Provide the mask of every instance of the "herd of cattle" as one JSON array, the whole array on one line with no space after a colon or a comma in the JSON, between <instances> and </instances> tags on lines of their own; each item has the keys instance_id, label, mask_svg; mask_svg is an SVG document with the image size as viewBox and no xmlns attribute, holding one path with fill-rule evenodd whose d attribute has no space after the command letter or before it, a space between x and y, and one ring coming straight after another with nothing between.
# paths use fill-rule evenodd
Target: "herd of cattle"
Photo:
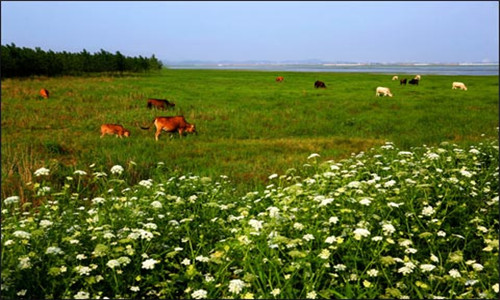
<instances>
[{"instance_id":1,"label":"herd of cattle","mask_svg":"<svg viewBox=\"0 0 500 300\"><path fill-rule=\"evenodd\" d=\"M389 88L385 87L378 87L377 86L375 95L380 97L380 95L392 97L393 96ZM407 78L401 79L400 81L400 85L405 85L408 83L414 85L418 85L421 79L421 75L416 75L414 78L408 81ZM452 85L452 89L456 89L467 90L467 88L463 82L453 82ZM398 76L394 76L393 75L392 80L399 80Z\"/></svg>"},{"instance_id":2,"label":"herd of cattle","mask_svg":"<svg viewBox=\"0 0 500 300\"><path fill-rule=\"evenodd\" d=\"M162 131L171 132L178 132L181 137L185 133L197 133L195 125L187 122L184 117L185 116L169 116L155 117L151 123L156 127L155 140L157 141ZM119 124L101 124L101 138L108 134L122 138L124 136L129 137L131 132ZM147 101L146 107L150 109L159 109L163 110L175 107L175 103L169 101L165 99L148 98ZM376 88L375 96L380 96L380 95L392 97L393 95L389 88L380 86ZM405 78L400 80L400 85L405 85L408 83L414 85L418 85L421 79L421 75L417 75L409 81ZM452 89L468 90L463 82L452 82ZM39 93L42 98L47 99L49 98L49 91L43 87ZM326 84L319 80L314 83L314 88L326 88ZM276 77L276 82L284 82L284 76ZM141 129L148 130L151 126L148 127L140 126ZM399 80L398 76L393 76L391 80Z\"/></svg>"}]
</instances>

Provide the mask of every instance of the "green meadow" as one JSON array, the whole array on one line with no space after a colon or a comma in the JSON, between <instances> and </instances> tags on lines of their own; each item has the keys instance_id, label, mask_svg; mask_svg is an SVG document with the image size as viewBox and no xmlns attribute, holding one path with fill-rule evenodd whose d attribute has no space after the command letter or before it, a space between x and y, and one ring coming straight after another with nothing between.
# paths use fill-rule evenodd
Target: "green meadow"
<instances>
[{"instance_id":1,"label":"green meadow","mask_svg":"<svg viewBox=\"0 0 500 300\"><path fill-rule=\"evenodd\" d=\"M4 299L322 299L491 299L499 297L499 213L498 76L423 76L419 86L400 86L391 75L197 70L166 70L143 75L10 79L2 81L2 185L1 292ZM157 142L152 131L139 129L158 115L182 115L197 126L198 135L162 134ZM119 122L131 131L130 138L100 137L100 124ZM165 98L177 104L171 111L147 110L147 97ZM376 86L388 86L395 97L375 97ZM451 90L452 81L464 81L468 91ZM49 100L40 100L37 93L43 87L52 93ZM315 80L324 80L328 89L314 89ZM277 75L286 77L283 83L274 82Z\"/></svg>"},{"instance_id":2,"label":"green meadow","mask_svg":"<svg viewBox=\"0 0 500 300\"><path fill-rule=\"evenodd\" d=\"M132 184L151 175L151 167L162 161L170 172L190 172L203 176L228 175L240 191L262 186L270 174L301 166L305 157L316 152L326 159L338 159L390 140L403 149L424 144L435 145L444 141L467 144L481 139L481 135L497 136L498 118L498 76L438 76L424 75L419 86L400 86L398 81L391 81L392 75L373 74L234 71L219 70L163 70L158 73L117 77L110 76L9 79L2 81L2 196L28 193L33 170L49 165L61 179L76 168L96 164L108 168L116 164L134 167L129 179ZM196 124L199 134L181 137L163 132L158 143L154 139L154 127L148 131L140 129L138 125L145 125L155 117L164 115L184 115L187 121ZM131 138L123 139L107 136L101 139L99 129L102 123L119 123L131 131ZM168 99L176 104L175 109L167 111L148 110L145 103L148 97ZM376 86L389 86L395 97L375 97ZM451 90L452 81L464 81L469 91ZM50 100L39 100L38 91L46 87L51 94ZM317 80L325 81L328 89L315 89L312 84ZM286 77L283 83L278 83L274 80L277 75ZM412 77L399 74L400 78Z\"/></svg>"}]
</instances>

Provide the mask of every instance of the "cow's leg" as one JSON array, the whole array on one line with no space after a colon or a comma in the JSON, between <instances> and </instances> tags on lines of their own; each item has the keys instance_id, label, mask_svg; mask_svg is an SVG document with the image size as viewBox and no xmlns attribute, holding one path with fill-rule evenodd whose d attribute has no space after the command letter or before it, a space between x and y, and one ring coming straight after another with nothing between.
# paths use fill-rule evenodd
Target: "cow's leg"
<instances>
[{"instance_id":1,"label":"cow's leg","mask_svg":"<svg viewBox=\"0 0 500 300\"><path fill-rule=\"evenodd\" d=\"M158 141L158 138L161 133L162 129L160 128L158 128L155 134L155 140Z\"/></svg>"}]
</instances>

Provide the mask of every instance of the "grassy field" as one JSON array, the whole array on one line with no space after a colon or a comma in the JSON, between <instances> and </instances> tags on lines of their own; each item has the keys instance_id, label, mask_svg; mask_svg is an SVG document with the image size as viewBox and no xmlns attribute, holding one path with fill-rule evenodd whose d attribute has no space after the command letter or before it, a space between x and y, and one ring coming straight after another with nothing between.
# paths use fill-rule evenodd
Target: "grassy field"
<instances>
[{"instance_id":1,"label":"grassy field","mask_svg":"<svg viewBox=\"0 0 500 300\"><path fill-rule=\"evenodd\" d=\"M302 165L304 158L313 153L320 153L324 159L338 159L390 140L403 149L424 144L435 145L443 141L465 144L481 139L481 134L496 136L498 124L498 76L424 76L419 86L400 86L398 81L391 81L391 75L366 74L230 71L212 70L164 70L160 73L119 77L71 77L2 81L2 197L17 194L22 196L31 189L25 185L31 181L33 170L49 165L60 181L74 170L94 163L108 168L115 164L131 166L130 182L135 183L149 176L151 168L159 162L164 162L168 171L191 172L203 176L217 176L221 174L229 176L240 191L262 186L269 175ZM141 130L138 125L150 122L154 116L183 114L189 122L196 124L199 134L182 138L163 133L159 142L154 142L154 132ZM133 132L130 138L121 140L110 136L100 139L99 127L103 123L120 123ZM147 110L145 101L148 97L165 98L177 103L175 109L167 112ZM375 97L376 86L388 86L395 97ZM469 91L451 90L452 81L463 81L468 85ZM38 91L43 87L51 92L50 100L39 100ZM315 79L326 82L327 89L313 89ZM285 76L285 81L279 84L274 81L277 75Z\"/></svg>"},{"instance_id":2,"label":"grassy field","mask_svg":"<svg viewBox=\"0 0 500 300\"><path fill-rule=\"evenodd\" d=\"M120 299L124 298L211 299L390 299L499 298L499 205L498 76L423 76L420 86L401 86L388 75L368 74L285 73L234 71L165 70L157 74L120 77L53 78L2 81L2 185L1 298L66 299ZM164 133L156 143L153 132L139 129L155 116L181 114L197 126L199 134L181 138ZM120 123L133 132L130 138L100 137L99 127L103 123ZM147 97L166 98L176 103L176 109L168 112L149 111L145 108ZM395 97L375 97L376 86L389 86ZM451 81L465 81L469 91L451 90ZM44 86L51 92L51 100L39 100L36 93ZM328 84L326 90L315 90L312 83L319 79ZM285 83L275 83L276 75L285 76Z\"/></svg>"}]
</instances>

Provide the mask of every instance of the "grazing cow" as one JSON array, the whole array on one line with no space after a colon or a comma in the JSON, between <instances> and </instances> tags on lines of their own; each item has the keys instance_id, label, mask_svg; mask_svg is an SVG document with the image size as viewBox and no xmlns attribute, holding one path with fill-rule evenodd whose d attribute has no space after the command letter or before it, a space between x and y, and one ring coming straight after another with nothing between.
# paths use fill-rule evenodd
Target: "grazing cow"
<instances>
[{"instance_id":1,"label":"grazing cow","mask_svg":"<svg viewBox=\"0 0 500 300\"><path fill-rule=\"evenodd\" d=\"M49 91L47 89L43 88L42 88L39 93L42 98L47 99L49 98Z\"/></svg>"},{"instance_id":2,"label":"grazing cow","mask_svg":"<svg viewBox=\"0 0 500 300\"><path fill-rule=\"evenodd\" d=\"M393 96L392 93L391 93L389 88L385 87L377 87L376 90L376 96L380 96L378 95L383 94L383 96L387 96L391 97Z\"/></svg>"},{"instance_id":3,"label":"grazing cow","mask_svg":"<svg viewBox=\"0 0 500 300\"><path fill-rule=\"evenodd\" d=\"M414 85L418 85L419 84L419 80L414 78L415 79L411 79L408 83Z\"/></svg>"},{"instance_id":4,"label":"grazing cow","mask_svg":"<svg viewBox=\"0 0 500 300\"><path fill-rule=\"evenodd\" d=\"M163 109L167 109L170 107L174 107L175 105L176 104L165 99L161 99L149 98L147 102L147 108L151 109L152 108Z\"/></svg>"},{"instance_id":5,"label":"grazing cow","mask_svg":"<svg viewBox=\"0 0 500 300\"><path fill-rule=\"evenodd\" d=\"M121 125L117 124L104 124L102 125L101 126L101 139L104 135L109 134L111 135L116 134L118 138L119 137L122 138L123 136L128 137L130 136L130 131L126 129Z\"/></svg>"},{"instance_id":6,"label":"grazing cow","mask_svg":"<svg viewBox=\"0 0 500 300\"><path fill-rule=\"evenodd\" d=\"M403 78L405 79L400 80L400 85L406 85L407 83L407 78Z\"/></svg>"},{"instance_id":7,"label":"grazing cow","mask_svg":"<svg viewBox=\"0 0 500 300\"><path fill-rule=\"evenodd\" d=\"M276 78L276 82L283 82L284 78L285 77L280 76Z\"/></svg>"},{"instance_id":8,"label":"grazing cow","mask_svg":"<svg viewBox=\"0 0 500 300\"><path fill-rule=\"evenodd\" d=\"M419 80L421 80L421 76L420 75L416 75L414 78L414 79Z\"/></svg>"},{"instance_id":9,"label":"grazing cow","mask_svg":"<svg viewBox=\"0 0 500 300\"><path fill-rule=\"evenodd\" d=\"M326 86L324 82L318 80L318 81L315 82L314 85L315 88L326 88Z\"/></svg>"},{"instance_id":10,"label":"grazing cow","mask_svg":"<svg viewBox=\"0 0 500 300\"><path fill-rule=\"evenodd\" d=\"M183 116L172 116L170 117L155 117L152 122L156 126L155 140L158 141L158 138L162 131L171 132L178 132L181 137L184 132L192 133L196 133L195 125L187 123ZM146 127L139 126L143 129L147 130L152 126Z\"/></svg>"},{"instance_id":11,"label":"grazing cow","mask_svg":"<svg viewBox=\"0 0 500 300\"><path fill-rule=\"evenodd\" d=\"M466 92L467 88L464 83L460 82L453 82L452 85L452 89L458 89L465 90Z\"/></svg>"},{"instance_id":12,"label":"grazing cow","mask_svg":"<svg viewBox=\"0 0 500 300\"><path fill-rule=\"evenodd\" d=\"M393 82L394 80L398 80L399 79L398 76L393 76L392 78Z\"/></svg>"}]
</instances>

